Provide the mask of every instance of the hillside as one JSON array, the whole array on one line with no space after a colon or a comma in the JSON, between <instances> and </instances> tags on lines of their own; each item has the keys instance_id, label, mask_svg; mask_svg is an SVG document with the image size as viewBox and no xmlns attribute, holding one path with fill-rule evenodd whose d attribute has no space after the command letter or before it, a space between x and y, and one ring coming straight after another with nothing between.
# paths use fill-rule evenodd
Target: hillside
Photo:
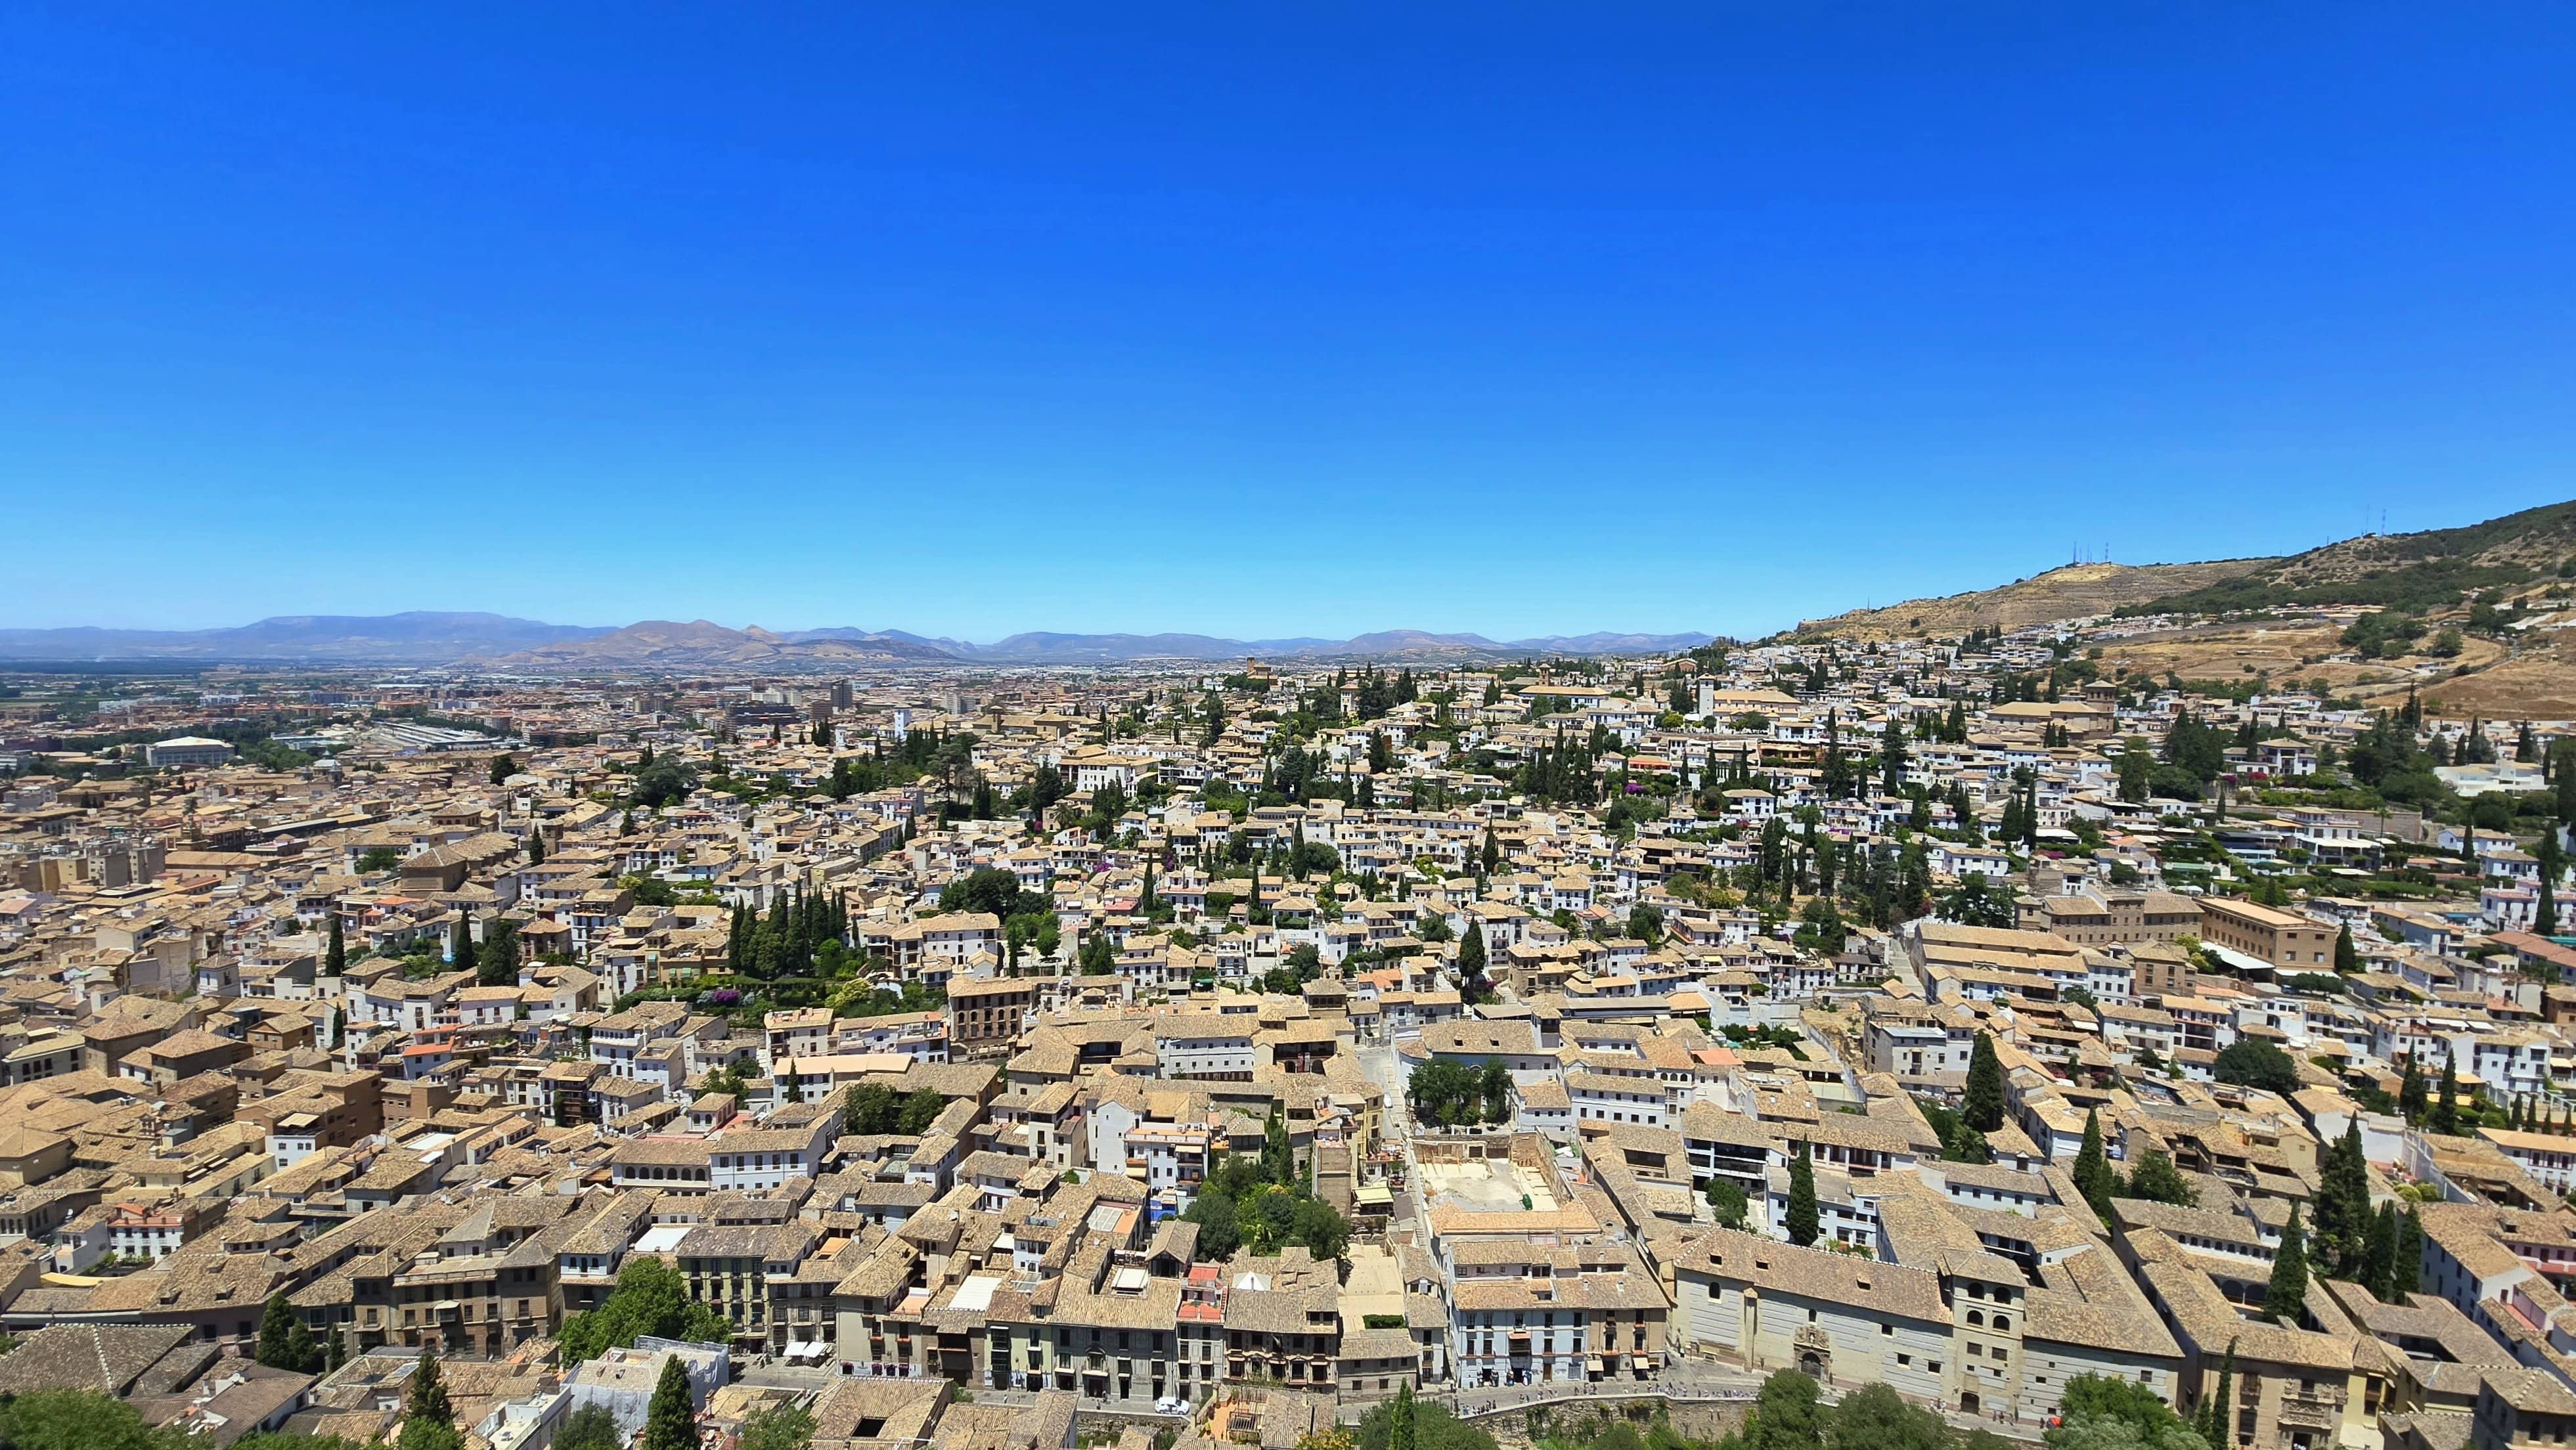
<instances>
[{"instance_id":1,"label":"hillside","mask_svg":"<svg viewBox=\"0 0 2576 1450\"><path fill-rule=\"evenodd\" d=\"M515 669L820 669L921 662L952 663L954 656L928 645L879 636L794 639L755 626L736 630L698 619L687 623L646 621L585 639L564 641L470 663Z\"/></svg>"},{"instance_id":2,"label":"hillside","mask_svg":"<svg viewBox=\"0 0 2576 1450\"><path fill-rule=\"evenodd\" d=\"M2110 563L2070 564L2005 586L1863 610L1799 624L1798 635L1835 636L1865 640L1962 635L1975 628L1998 625L2010 629L2068 619L2111 614L2150 599L2216 586L2280 562L2272 559L2246 559L2202 563L2134 565Z\"/></svg>"},{"instance_id":3,"label":"hillside","mask_svg":"<svg viewBox=\"0 0 2576 1450\"><path fill-rule=\"evenodd\" d=\"M2263 565L2239 576L2184 588L2122 608L2125 614L2230 613L2285 606L2361 605L2423 613L2452 607L2469 591L2521 584L2555 571L2576 552L2576 501L2545 506L2458 528L2346 539Z\"/></svg>"},{"instance_id":4,"label":"hillside","mask_svg":"<svg viewBox=\"0 0 2576 1450\"><path fill-rule=\"evenodd\" d=\"M0 660L168 660L346 663L357 662L446 663L461 657L569 643L608 633L604 627L565 626L484 613L416 611L386 616L278 616L237 627L195 630L104 629L100 628L0 629Z\"/></svg>"}]
</instances>

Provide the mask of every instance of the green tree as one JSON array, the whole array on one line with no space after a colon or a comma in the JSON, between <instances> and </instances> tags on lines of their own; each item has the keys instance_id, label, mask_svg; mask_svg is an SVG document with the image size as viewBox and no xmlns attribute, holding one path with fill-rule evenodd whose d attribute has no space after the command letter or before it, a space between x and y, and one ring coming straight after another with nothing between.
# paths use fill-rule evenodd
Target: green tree
<instances>
[{"instance_id":1,"label":"green tree","mask_svg":"<svg viewBox=\"0 0 2576 1450\"><path fill-rule=\"evenodd\" d=\"M1387 1450L1415 1450L1415 1406L1410 1377L1401 1382L1390 1420Z\"/></svg>"},{"instance_id":2,"label":"green tree","mask_svg":"<svg viewBox=\"0 0 2576 1450\"><path fill-rule=\"evenodd\" d=\"M2263 1309L2264 1318L2296 1328L2303 1317L2309 1277L2305 1241L2297 1207L2293 1206L2288 1222L2284 1226L2268 1282Z\"/></svg>"},{"instance_id":3,"label":"green tree","mask_svg":"<svg viewBox=\"0 0 2576 1450\"><path fill-rule=\"evenodd\" d=\"M1790 1185L1785 1217L1785 1227L1791 1242L1800 1246L1812 1246L1820 1235L1820 1214L1810 1151L1803 1139L1797 1146L1790 1165Z\"/></svg>"},{"instance_id":4,"label":"green tree","mask_svg":"<svg viewBox=\"0 0 2576 1450\"><path fill-rule=\"evenodd\" d=\"M473 934L473 915L470 907L462 907L459 912L459 920L452 940L448 966L451 971L474 971L476 954Z\"/></svg>"},{"instance_id":5,"label":"green tree","mask_svg":"<svg viewBox=\"0 0 2576 1450\"><path fill-rule=\"evenodd\" d=\"M0 1438L16 1450L174 1450L191 1437L153 1430L130 1404L91 1391L48 1389L22 1393L0 1408Z\"/></svg>"},{"instance_id":6,"label":"green tree","mask_svg":"<svg viewBox=\"0 0 2576 1450\"><path fill-rule=\"evenodd\" d=\"M1496 1450L1494 1437L1482 1429L1458 1421L1438 1403L1414 1398L1405 1406L1411 1417L1409 1450ZM1400 1400L1381 1401L1360 1421L1355 1438L1358 1450L1391 1450L1395 1443Z\"/></svg>"},{"instance_id":7,"label":"green tree","mask_svg":"<svg viewBox=\"0 0 2576 1450\"><path fill-rule=\"evenodd\" d=\"M405 1419L398 1441L399 1450L461 1450L463 1438L454 1422L453 1409L434 1353L424 1348L409 1383Z\"/></svg>"},{"instance_id":8,"label":"green tree","mask_svg":"<svg viewBox=\"0 0 2576 1450\"><path fill-rule=\"evenodd\" d=\"M593 1404L583 1406L572 1413L554 1436L550 1450L625 1450L613 1413L603 1406Z\"/></svg>"},{"instance_id":9,"label":"green tree","mask_svg":"<svg viewBox=\"0 0 2576 1450\"><path fill-rule=\"evenodd\" d=\"M629 1254L621 1265L615 1289L596 1308L568 1317L558 1338L563 1361L569 1365L595 1358L612 1348L631 1347L638 1338L648 1336L696 1342L723 1341L731 1337L731 1324L713 1310L690 1299L680 1273L651 1255Z\"/></svg>"},{"instance_id":10,"label":"green tree","mask_svg":"<svg viewBox=\"0 0 2576 1450\"><path fill-rule=\"evenodd\" d=\"M2429 1130L2437 1134L2457 1135L2461 1128L2454 1055L2446 1048L2438 1095L2430 1115Z\"/></svg>"},{"instance_id":11,"label":"green tree","mask_svg":"<svg viewBox=\"0 0 2576 1450\"><path fill-rule=\"evenodd\" d=\"M1332 1206L1320 1199L1308 1197L1298 1201L1291 1232L1294 1239L1305 1246L1318 1261L1339 1260L1346 1251L1350 1235L1350 1226Z\"/></svg>"},{"instance_id":12,"label":"green tree","mask_svg":"<svg viewBox=\"0 0 2576 1450\"><path fill-rule=\"evenodd\" d=\"M2005 1110L2004 1078L1997 1053L1990 1034L1980 1031L1975 1037L1962 1103L1961 1115L1967 1126L1983 1133L1995 1131L2002 1126Z\"/></svg>"},{"instance_id":13,"label":"green tree","mask_svg":"<svg viewBox=\"0 0 2576 1450\"><path fill-rule=\"evenodd\" d=\"M2049 1450L2207 1450L2207 1442L2148 1387L2124 1379L2087 1374L2071 1377L2061 1397L2060 1423L2044 1435Z\"/></svg>"},{"instance_id":14,"label":"green tree","mask_svg":"<svg viewBox=\"0 0 2576 1450\"><path fill-rule=\"evenodd\" d=\"M1781 1370L1767 1377L1758 1394L1743 1436L1744 1450L1823 1450L1823 1428L1817 1381L1795 1370Z\"/></svg>"},{"instance_id":15,"label":"green tree","mask_svg":"<svg viewBox=\"0 0 2576 1450\"><path fill-rule=\"evenodd\" d=\"M1296 1177L1293 1150L1282 1106L1274 1105L1265 1123L1264 1140L1260 1165L1264 1181L1278 1185L1290 1185Z\"/></svg>"},{"instance_id":16,"label":"green tree","mask_svg":"<svg viewBox=\"0 0 2576 1450\"><path fill-rule=\"evenodd\" d=\"M1479 1093L1484 1105L1484 1117L1487 1123L1499 1125L1511 1120L1515 1088L1509 1070L1501 1061L1489 1058L1482 1068L1479 1079Z\"/></svg>"},{"instance_id":17,"label":"green tree","mask_svg":"<svg viewBox=\"0 0 2576 1450\"><path fill-rule=\"evenodd\" d=\"M2162 1149L2148 1148L2142 1151L2129 1177L2125 1196L2188 1207L2196 1205L2196 1192L2176 1167L2170 1156Z\"/></svg>"},{"instance_id":18,"label":"green tree","mask_svg":"<svg viewBox=\"0 0 2576 1450\"><path fill-rule=\"evenodd\" d=\"M2401 1228L2395 1202L2381 1204L2373 1216L2360 1281L2377 1299L2391 1303L2395 1297L2391 1283Z\"/></svg>"},{"instance_id":19,"label":"green tree","mask_svg":"<svg viewBox=\"0 0 2576 1450\"><path fill-rule=\"evenodd\" d=\"M516 921L496 916L485 923L485 938L476 955L477 984L483 986L515 986L519 979L519 925Z\"/></svg>"},{"instance_id":20,"label":"green tree","mask_svg":"<svg viewBox=\"0 0 2576 1450\"><path fill-rule=\"evenodd\" d=\"M264 1307L256 1342L255 1361L262 1366L302 1373L318 1373L323 1367L323 1355L305 1326L294 1313L286 1295L281 1292L271 1296Z\"/></svg>"},{"instance_id":21,"label":"green tree","mask_svg":"<svg viewBox=\"0 0 2576 1450\"><path fill-rule=\"evenodd\" d=\"M2255 1038L2241 1038L2218 1053L2211 1074L2219 1082L2250 1087L2286 1095L2296 1092L2300 1085L2296 1063L2285 1052L2269 1043Z\"/></svg>"},{"instance_id":22,"label":"green tree","mask_svg":"<svg viewBox=\"0 0 2576 1450\"><path fill-rule=\"evenodd\" d=\"M2087 1202L2107 1227L2112 1215L2111 1204L2117 1184L2117 1176L2107 1160L2097 1112L2088 1109L2081 1146L2072 1166L2072 1179Z\"/></svg>"},{"instance_id":23,"label":"green tree","mask_svg":"<svg viewBox=\"0 0 2576 1450\"><path fill-rule=\"evenodd\" d=\"M329 914L323 968L325 976L337 978L344 974L348 960L342 918L335 907Z\"/></svg>"},{"instance_id":24,"label":"green tree","mask_svg":"<svg viewBox=\"0 0 2576 1450\"><path fill-rule=\"evenodd\" d=\"M1480 922L1471 919L1459 943L1455 959L1457 984L1463 1000L1471 1005L1491 999L1491 991L1486 981L1487 959L1486 945Z\"/></svg>"},{"instance_id":25,"label":"green tree","mask_svg":"<svg viewBox=\"0 0 2576 1450\"><path fill-rule=\"evenodd\" d=\"M2418 1124L2425 1118L2429 1107L2429 1096L2426 1081L2416 1056L2410 1052L2407 1058L2399 1096L2400 1112L2410 1125Z\"/></svg>"},{"instance_id":26,"label":"green tree","mask_svg":"<svg viewBox=\"0 0 2576 1450\"><path fill-rule=\"evenodd\" d=\"M1908 1403L1885 1383L1873 1383L1846 1396L1825 1418L1823 1441L1828 1450L1954 1450L1955 1438L1940 1414ZM1592 1450L1601 1450L1597 1441Z\"/></svg>"},{"instance_id":27,"label":"green tree","mask_svg":"<svg viewBox=\"0 0 2576 1450\"><path fill-rule=\"evenodd\" d=\"M2149 800L2152 780L2156 768L2151 745L2142 737L2133 736L2124 741L2122 751L2116 758L2117 795L2122 802L2142 804Z\"/></svg>"},{"instance_id":28,"label":"green tree","mask_svg":"<svg viewBox=\"0 0 2576 1450\"><path fill-rule=\"evenodd\" d=\"M2363 965L2348 923L2340 927L2334 953L2334 968L2337 973L2348 975L2362 971Z\"/></svg>"},{"instance_id":29,"label":"green tree","mask_svg":"<svg viewBox=\"0 0 2576 1450\"><path fill-rule=\"evenodd\" d=\"M881 1136L895 1133L899 1127L903 1100L892 1088L880 1082L863 1082L850 1090L844 1101L844 1132L860 1136Z\"/></svg>"},{"instance_id":30,"label":"green tree","mask_svg":"<svg viewBox=\"0 0 2576 1450\"><path fill-rule=\"evenodd\" d=\"M1221 1264L1230 1260L1242 1241L1236 1205L1230 1197L1216 1191L1201 1191L1181 1218L1199 1226L1197 1254L1200 1258Z\"/></svg>"},{"instance_id":31,"label":"green tree","mask_svg":"<svg viewBox=\"0 0 2576 1450\"><path fill-rule=\"evenodd\" d=\"M2216 1384L2202 1403L2198 1429L2205 1442L2214 1447L2232 1447L2237 1443L2236 1428L2237 1414L2232 1383L2236 1341L2230 1338Z\"/></svg>"},{"instance_id":32,"label":"green tree","mask_svg":"<svg viewBox=\"0 0 2576 1450\"><path fill-rule=\"evenodd\" d=\"M1705 1193L1717 1223L1726 1228L1744 1229L1750 1200L1742 1189L1730 1180L1722 1177L1713 1177L1707 1186Z\"/></svg>"},{"instance_id":33,"label":"green tree","mask_svg":"<svg viewBox=\"0 0 2576 1450\"><path fill-rule=\"evenodd\" d=\"M2321 1167L2320 1186L2314 1200L2314 1236L2318 1250L2316 1257L2332 1277L2350 1280L2360 1277L2368 1253L2371 1219L2367 1162L2356 1116L2348 1122L2346 1132L2328 1149Z\"/></svg>"},{"instance_id":34,"label":"green tree","mask_svg":"<svg viewBox=\"0 0 2576 1450\"><path fill-rule=\"evenodd\" d=\"M904 1097L898 1127L900 1133L910 1136L918 1136L925 1133L947 1107L949 1100L933 1088L923 1087Z\"/></svg>"},{"instance_id":35,"label":"green tree","mask_svg":"<svg viewBox=\"0 0 2576 1450\"><path fill-rule=\"evenodd\" d=\"M1657 908L1644 902L1631 907L1627 922L1626 935L1651 947L1659 943L1663 934L1663 913Z\"/></svg>"},{"instance_id":36,"label":"green tree","mask_svg":"<svg viewBox=\"0 0 2576 1450\"><path fill-rule=\"evenodd\" d=\"M2404 1304L2419 1290L2424 1241L2424 1236L2419 1209L2410 1207L2400 1221L2396 1252L2393 1257L2389 1277L2390 1292L2383 1297L2392 1303Z\"/></svg>"},{"instance_id":37,"label":"green tree","mask_svg":"<svg viewBox=\"0 0 2576 1450\"><path fill-rule=\"evenodd\" d=\"M666 1357L647 1410L643 1450L698 1450L694 1397L684 1362L677 1354Z\"/></svg>"},{"instance_id":38,"label":"green tree","mask_svg":"<svg viewBox=\"0 0 2576 1450\"><path fill-rule=\"evenodd\" d=\"M2167 1428L2186 1428L2178 1414L2148 1386L2122 1378L2092 1374L2079 1374L2068 1379L2061 1397L2061 1419L2108 1419L2124 1421L2148 1436Z\"/></svg>"},{"instance_id":39,"label":"green tree","mask_svg":"<svg viewBox=\"0 0 2576 1450\"><path fill-rule=\"evenodd\" d=\"M737 1440L737 1450L808 1450L815 1436L816 1422L810 1411L791 1403L772 1403L755 1411L745 1419Z\"/></svg>"},{"instance_id":40,"label":"green tree","mask_svg":"<svg viewBox=\"0 0 2576 1450\"><path fill-rule=\"evenodd\" d=\"M510 777L518 772L518 767L512 756L505 752L496 755L491 759L489 769L489 784L496 786L503 785Z\"/></svg>"}]
</instances>

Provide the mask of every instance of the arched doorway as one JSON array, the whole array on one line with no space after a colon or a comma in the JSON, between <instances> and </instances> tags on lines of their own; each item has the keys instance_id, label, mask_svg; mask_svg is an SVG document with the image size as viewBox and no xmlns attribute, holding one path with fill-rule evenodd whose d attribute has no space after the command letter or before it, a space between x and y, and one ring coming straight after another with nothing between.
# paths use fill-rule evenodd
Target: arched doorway
<instances>
[{"instance_id":1,"label":"arched doorway","mask_svg":"<svg viewBox=\"0 0 2576 1450\"><path fill-rule=\"evenodd\" d=\"M1823 1375L1823 1366L1820 1356L1812 1351L1802 1352L1799 1358L1799 1370L1811 1378L1822 1380Z\"/></svg>"},{"instance_id":2,"label":"arched doorway","mask_svg":"<svg viewBox=\"0 0 2576 1450\"><path fill-rule=\"evenodd\" d=\"M1979 1395L1975 1392L1963 1392L1960 1398L1959 1408L1961 1412L1971 1414L1980 1413L1981 1408Z\"/></svg>"}]
</instances>

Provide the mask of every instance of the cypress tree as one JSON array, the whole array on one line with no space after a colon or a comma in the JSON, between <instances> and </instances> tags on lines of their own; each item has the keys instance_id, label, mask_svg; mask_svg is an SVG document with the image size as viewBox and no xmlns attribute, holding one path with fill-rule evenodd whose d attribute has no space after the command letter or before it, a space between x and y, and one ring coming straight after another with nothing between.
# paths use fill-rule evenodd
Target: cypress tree
<instances>
[{"instance_id":1,"label":"cypress tree","mask_svg":"<svg viewBox=\"0 0 2576 1450\"><path fill-rule=\"evenodd\" d=\"M2399 1095L2400 1111L2410 1125L2420 1124L2428 1111L2428 1096L2427 1085L2416 1055L2409 1053Z\"/></svg>"},{"instance_id":2,"label":"cypress tree","mask_svg":"<svg viewBox=\"0 0 2576 1450\"><path fill-rule=\"evenodd\" d=\"M338 977L345 973L347 958L342 919L335 907L330 913L323 969L325 976Z\"/></svg>"},{"instance_id":3,"label":"cypress tree","mask_svg":"<svg viewBox=\"0 0 2576 1450\"><path fill-rule=\"evenodd\" d=\"M2236 1341L2231 1339L2224 1357L2218 1381L2212 1393L2203 1404L2199 1427L2203 1439L2218 1450L2237 1443L2233 1398L2232 1375Z\"/></svg>"},{"instance_id":4,"label":"cypress tree","mask_svg":"<svg viewBox=\"0 0 2576 1450\"><path fill-rule=\"evenodd\" d=\"M2340 928L2334 952L2334 967L2336 972L2346 975L2359 972L2363 967L2348 923Z\"/></svg>"},{"instance_id":5,"label":"cypress tree","mask_svg":"<svg viewBox=\"0 0 2576 1450\"><path fill-rule=\"evenodd\" d=\"M2460 1124L2454 1054L2446 1048L2439 1093L2430 1118L2430 1131L2444 1135L2458 1135Z\"/></svg>"},{"instance_id":6,"label":"cypress tree","mask_svg":"<svg viewBox=\"0 0 2576 1450\"><path fill-rule=\"evenodd\" d=\"M409 1383L405 1422L398 1441L398 1450L460 1450L463 1438L454 1423L453 1409L434 1353L424 1348Z\"/></svg>"},{"instance_id":7,"label":"cypress tree","mask_svg":"<svg viewBox=\"0 0 2576 1450\"><path fill-rule=\"evenodd\" d=\"M2399 1223L2397 1243L2389 1278L2391 1289L2389 1302L2402 1303L2419 1289L2424 1237L2418 1208L2410 1207Z\"/></svg>"},{"instance_id":8,"label":"cypress tree","mask_svg":"<svg viewBox=\"0 0 2576 1450\"><path fill-rule=\"evenodd\" d=\"M1991 1132L2001 1127L2004 1117L2005 1101L2003 1076L1998 1057L1990 1034L1980 1030L1975 1039L1962 1105L1962 1115L1967 1124L1981 1132Z\"/></svg>"},{"instance_id":9,"label":"cypress tree","mask_svg":"<svg viewBox=\"0 0 2576 1450\"><path fill-rule=\"evenodd\" d=\"M644 1450L697 1450L698 1441L693 1397L685 1367L678 1355L667 1356L649 1404L645 1432Z\"/></svg>"},{"instance_id":10,"label":"cypress tree","mask_svg":"<svg viewBox=\"0 0 2576 1450\"><path fill-rule=\"evenodd\" d=\"M2088 1109L2082 1143L2072 1168L2072 1178L2084 1198L2106 1225L2110 1222L2116 1177L2107 1160L2097 1112Z\"/></svg>"},{"instance_id":11,"label":"cypress tree","mask_svg":"<svg viewBox=\"0 0 2576 1450\"><path fill-rule=\"evenodd\" d=\"M326 1348L325 1371L335 1371L346 1364L346 1347L342 1326L335 1322L331 1328Z\"/></svg>"},{"instance_id":12,"label":"cypress tree","mask_svg":"<svg viewBox=\"0 0 2576 1450\"><path fill-rule=\"evenodd\" d=\"M1814 1245L1820 1233L1820 1214L1809 1147L1803 1139L1798 1145L1790 1166L1790 1183L1785 1225L1791 1242L1803 1247Z\"/></svg>"},{"instance_id":13,"label":"cypress tree","mask_svg":"<svg viewBox=\"0 0 2576 1450\"><path fill-rule=\"evenodd\" d=\"M546 859L546 850L541 829L532 827L528 838L527 851L528 862L532 865L542 865Z\"/></svg>"},{"instance_id":14,"label":"cypress tree","mask_svg":"<svg viewBox=\"0 0 2576 1450\"><path fill-rule=\"evenodd\" d=\"M1487 966L1487 951L1480 923L1471 919L1465 934L1461 937L1455 961L1459 988L1463 1000L1473 1003L1483 1000L1487 992L1485 977Z\"/></svg>"},{"instance_id":15,"label":"cypress tree","mask_svg":"<svg viewBox=\"0 0 2576 1450\"><path fill-rule=\"evenodd\" d=\"M2367 1162L2356 1117L2348 1123L2345 1135L2329 1148L2322 1166L2321 1183L2315 1201L2314 1224L2320 1263L2330 1267L2333 1278L2353 1279L2359 1274L2366 1256L2370 1217Z\"/></svg>"},{"instance_id":16,"label":"cypress tree","mask_svg":"<svg viewBox=\"0 0 2576 1450\"><path fill-rule=\"evenodd\" d=\"M271 1296L266 1302L258 1329L254 1358L259 1365L273 1369L302 1370L301 1358L290 1344L290 1330L300 1327L283 1292Z\"/></svg>"},{"instance_id":17,"label":"cypress tree","mask_svg":"<svg viewBox=\"0 0 2576 1450\"><path fill-rule=\"evenodd\" d=\"M1415 1408L1411 1379L1400 1382L1396 1399L1390 1411L1388 1450L1415 1450Z\"/></svg>"},{"instance_id":18,"label":"cypress tree","mask_svg":"<svg viewBox=\"0 0 2576 1450\"><path fill-rule=\"evenodd\" d=\"M2265 1318L2297 1328L2303 1315L2309 1277L2304 1234L2295 1205L2282 1232L2280 1247L2273 1262L2262 1311Z\"/></svg>"},{"instance_id":19,"label":"cypress tree","mask_svg":"<svg viewBox=\"0 0 2576 1450\"><path fill-rule=\"evenodd\" d=\"M2400 1234L2399 1219L2394 1201L2380 1205L2374 1217L2365 1256L2361 1281L2380 1302L2394 1302L2396 1298L2392 1278Z\"/></svg>"},{"instance_id":20,"label":"cypress tree","mask_svg":"<svg viewBox=\"0 0 2576 1450\"><path fill-rule=\"evenodd\" d=\"M473 917L471 907L462 907L452 947L449 966L451 971L473 970L475 950L472 934Z\"/></svg>"},{"instance_id":21,"label":"cypress tree","mask_svg":"<svg viewBox=\"0 0 2576 1450\"><path fill-rule=\"evenodd\" d=\"M518 924L506 918L496 917L486 927L486 936L477 953L478 986L516 985L518 970Z\"/></svg>"}]
</instances>

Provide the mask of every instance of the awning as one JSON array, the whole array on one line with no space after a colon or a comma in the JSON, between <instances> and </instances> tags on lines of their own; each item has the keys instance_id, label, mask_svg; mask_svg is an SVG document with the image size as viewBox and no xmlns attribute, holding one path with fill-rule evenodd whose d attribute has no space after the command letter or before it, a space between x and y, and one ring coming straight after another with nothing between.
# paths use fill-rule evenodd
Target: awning
<instances>
[{"instance_id":1,"label":"awning","mask_svg":"<svg viewBox=\"0 0 2576 1450\"><path fill-rule=\"evenodd\" d=\"M1605 1372L1604 1360L1598 1356L1592 1356L1587 1358L1587 1368L1590 1373L1597 1374Z\"/></svg>"},{"instance_id":2,"label":"awning","mask_svg":"<svg viewBox=\"0 0 2576 1450\"><path fill-rule=\"evenodd\" d=\"M830 1346L820 1341L799 1341L788 1344L786 1351L787 1357L791 1359L821 1359L829 1352Z\"/></svg>"}]
</instances>

